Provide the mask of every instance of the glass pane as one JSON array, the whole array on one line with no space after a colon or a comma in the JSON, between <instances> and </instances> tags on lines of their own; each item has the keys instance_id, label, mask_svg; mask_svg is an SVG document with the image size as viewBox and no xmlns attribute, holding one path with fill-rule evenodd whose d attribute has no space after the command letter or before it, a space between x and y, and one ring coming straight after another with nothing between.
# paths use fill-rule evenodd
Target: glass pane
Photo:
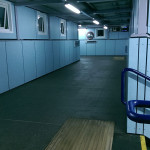
<instances>
[{"instance_id":1,"label":"glass pane","mask_svg":"<svg viewBox=\"0 0 150 150\"><path fill-rule=\"evenodd\" d=\"M42 31L45 32L44 27L44 21L43 19L42 27Z\"/></svg>"},{"instance_id":2,"label":"glass pane","mask_svg":"<svg viewBox=\"0 0 150 150\"><path fill-rule=\"evenodd\" d=\"M44 19L41 17L39 17L38 22L39 31L42 32L44 32Z\"/></svg>"},{"instance_id":3,"label":"glass pane","mask_svg":"<svg viewBox=\"0 0 150 150\"><path fill-rule=\"evenodd\" d=\"M104 36L104 30L97 30L97 36Z\"/></svg>"},{"instance_id":4,"label":"glass pane","mask_svg":"<svg viewBox=\"0 0 150 150\"><path fill-rule=\"evenodd\" d=\"M6 8L0 7L0 27L4 27L4 21L5 13L5 9Z\"/></svg>"},{"instance_id":5,"label":"glass pane","mask_svg":"<svg viewBox=\"0 0 150 150\"><path fill-rule=\"evenodd\" d=\"M5 23L5 29L9 29L8 24L8 15L6 10L6 14Z\"/></svg>"},{"instance_id":6,"label":"glass pane","mask_svg":"<svg viewBox=\"0 0 150 150\"><path fill-rule=\"evenodd\" d=\"M61 34L64 34L64 25L65 24L61 23Z\"/></svg>"}]
</instances>

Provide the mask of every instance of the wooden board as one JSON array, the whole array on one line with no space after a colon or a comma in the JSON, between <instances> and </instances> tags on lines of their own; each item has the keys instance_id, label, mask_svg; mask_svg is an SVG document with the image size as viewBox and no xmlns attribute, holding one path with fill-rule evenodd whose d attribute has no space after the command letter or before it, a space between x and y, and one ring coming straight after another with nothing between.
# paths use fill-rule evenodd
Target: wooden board
<instances>
[{"instance_id":1,"label":"wooden board","mask_svg":"<svg viewBox=\"0 0 150 150\"><path fill-rule=\"evenodd\" d=\"M69 119L69 120L65 122L65 123L53 139L50 143L45 150L110 150L112 149L112 145L114 130L114 123L112 122L95 120L77 119Z\"/></svg>"}]
</instances>

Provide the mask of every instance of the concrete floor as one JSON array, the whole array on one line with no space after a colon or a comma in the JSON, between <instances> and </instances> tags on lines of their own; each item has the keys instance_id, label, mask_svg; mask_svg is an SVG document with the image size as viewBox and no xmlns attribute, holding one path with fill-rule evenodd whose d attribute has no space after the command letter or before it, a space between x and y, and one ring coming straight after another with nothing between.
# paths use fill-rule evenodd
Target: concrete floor
<instances>
[{"instance_id":1,"label":"concrete floor","mask_svg":"<svg viewBox=\"0 0 150 150\"><path fill-rule=\"evenodd\" d=\"M120 101L120 77L121 71L126 65L126 60L116 60L112 57L94 57L81 57L81 61L75 63L31 82L0 95L0 150L44 150L45 148L64 122L70 117L94 119L107 120L115 122L115 130L113 146L113 150L140 150L141 148L139 136L131 135L126 134L126 115L125 108Z\"/></svg>"}]
</instances>

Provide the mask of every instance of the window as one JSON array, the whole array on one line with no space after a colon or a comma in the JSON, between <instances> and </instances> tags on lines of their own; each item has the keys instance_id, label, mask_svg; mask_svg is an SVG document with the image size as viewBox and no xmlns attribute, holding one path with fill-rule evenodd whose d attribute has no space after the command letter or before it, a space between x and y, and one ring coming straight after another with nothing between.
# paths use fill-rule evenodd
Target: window
<instances>
[{"instance_id":1,"label":"window","mask_svg":"<svg viewBox=\"0 0 150 150\"><path fill-rule=\"evenodd\" d=\"M65 36L66 34L66 21L62 19L61 18L60 27L61 36Z\"/></svg>"},{"instance_id":2,"label":"window","mask_svg":"<svg viewBox=\"0 0 150 150\"><path fill-rule=\"evenodd\" d=\"M61 23L61 34L65 34L64 29L64 23Z\"/></svg>"},{"instance_id":3,"label":"window","mask_svg":"<svg viewBox=\"0 0 150 150\"><path fill-rule=\"evenodd\" d=\"M105 32L103 28L98 28L100 29L96 29L96 38L105 38Z\"/></svg>"},{"instance_id":4,"label":"window","mask_svg":"<svg viewBox=\"0 0 150 150\"><path fill-rule=\"evenodd\" d=\"M37 24L38 30L38 34L47 34L47 26L48 28L47 21L46 14L39 12L37 12Z\"/></svg>"},{"instance_id":5,"label":"window","mask_svg":"<svg viewBox=\"0 0 150 150\"><path fill-rule=\"evenodd\" d=\"M44 32L45 28L44 30L44 21L43 17L39 17L38 22L39 32Z\"/></svg>"},{"instance_id":6,"label":"window","mask_svg":"<svg viewBox=\"0 0 150 150\"><path fill-rule=\"evenodd\" d=\"M12 27L12 19L11 8L11 4L8 2L4 1L0 1L0 32L7 33L13 32L12 31L13 28Z\"/></svg>"},{"instance_id":7,"label":"window","mask_svg":"<svg viewBox=\"0 0 150 150\"><path fill-rule=\"evenodd\" d=\"M99 37L104 36L104 30L97 30L97 36Z\"/></svg>"}]
</instances>

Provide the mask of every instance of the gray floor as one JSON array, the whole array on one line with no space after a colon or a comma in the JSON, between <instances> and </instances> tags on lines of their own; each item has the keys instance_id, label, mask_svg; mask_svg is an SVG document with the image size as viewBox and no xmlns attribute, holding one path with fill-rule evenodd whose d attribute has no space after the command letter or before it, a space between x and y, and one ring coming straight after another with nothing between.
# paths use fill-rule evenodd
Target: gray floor
<instances>
[{"instance_id":1,"label":"gray floor","mask_svg":"<svg viewBox=\"0 0 150 150\"><path fill-rule=\"evenodd\" d=\"M125 108L120 101L120 77L121 71L126 65L126 60L116 60L112 57L96 57L82 57L80 61L31 82L5 93L0 95L0 150L44 150L55 134L66 120L71 117L82 118L105 120L114 121L115 123L115 130L113 146L113 150L139 150L141 149L139 136L131 135L126 134L126 121Z\"/></svg>"}]
</instances>

